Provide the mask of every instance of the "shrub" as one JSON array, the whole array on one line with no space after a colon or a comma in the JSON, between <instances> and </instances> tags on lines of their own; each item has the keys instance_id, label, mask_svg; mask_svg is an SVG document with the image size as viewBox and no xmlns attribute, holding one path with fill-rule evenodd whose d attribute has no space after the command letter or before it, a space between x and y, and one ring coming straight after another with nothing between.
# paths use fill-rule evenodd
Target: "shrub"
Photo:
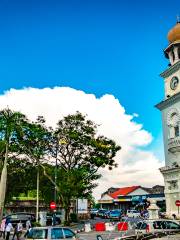
<instances>
[{"instance_id":1,"label":"shrub","mask_svg":"<svg viewBox=\"0 0 180 240\"><path fill-rule=\"evenodd\" d=\"M33 227L41 227L41 224L38 222L34 222L33 225Z\"/></svg>"},{"instance_id":2,"label":"shrub","mask_svg":"<svg viewBox=\"0 0 180 240\"><path fill-rule=\"evenodd\" d=\"M72 213L71 212L70 217L71 222L77 222L77 214L76 213Z\"/></svg>"}]
</instances>

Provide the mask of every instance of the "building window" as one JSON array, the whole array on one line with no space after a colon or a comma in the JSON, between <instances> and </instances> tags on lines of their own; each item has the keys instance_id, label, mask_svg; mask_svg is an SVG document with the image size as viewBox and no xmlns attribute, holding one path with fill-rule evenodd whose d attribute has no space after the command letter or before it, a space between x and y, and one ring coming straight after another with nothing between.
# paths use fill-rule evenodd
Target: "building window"
<instances>
[{"instance_id":1,"label":"building window","mask_svg":"<svg viewBox=\"0 0 180 240\"><path fill-rule=\"evenodd\" d=\"M172 55L173 61L174 63L175 57L174 50L173 52L172 50Z\"/></svg>"},{"instance_id":2,"label":"building window","mask_svg":"<svg viewBox=\"0 0 180 240\"><path fill-rule=\"evenodd\" d=\"M179 126L175 126L177 127L174 127L175 133L175 137L178 137L179 135Z\"/></svg>"},{"instance_id":3,"label":"building window","mask_svg":"<svg viewBox=\"0 0 180 240\"><path fill-rule=\"evenodd\" d=\"M180 60L180 46L178 49L178 57Z\"/></svg>"}]
</instances>

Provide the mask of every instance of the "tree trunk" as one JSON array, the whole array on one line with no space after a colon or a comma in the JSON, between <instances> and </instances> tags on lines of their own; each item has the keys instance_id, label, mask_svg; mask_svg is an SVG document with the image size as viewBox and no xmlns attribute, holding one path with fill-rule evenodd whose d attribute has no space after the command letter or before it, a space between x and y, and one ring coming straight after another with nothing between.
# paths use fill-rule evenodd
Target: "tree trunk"
<instances>
[{"instance_id":1,"label":"tree trunk","mask_svg":"<svg viewBox=\"0 0 180 240\"><path fill-rule=\"evenodd\" d=\"M65 209L65 225L69 226L70 224L70 208L68 207L66 208Z\"/></svg>"}]
</instances>

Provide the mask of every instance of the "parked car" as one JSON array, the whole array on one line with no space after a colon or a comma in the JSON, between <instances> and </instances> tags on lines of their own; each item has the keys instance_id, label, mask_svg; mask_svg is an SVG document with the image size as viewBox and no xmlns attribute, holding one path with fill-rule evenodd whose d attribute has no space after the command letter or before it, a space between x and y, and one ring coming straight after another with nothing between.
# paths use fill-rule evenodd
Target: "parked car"
<instances>
[{"instance_id":1,"label":"parked car","mask_svg":"<svg viewBox=\"0 0 180 240\"><path fill-rule=\"evenodd\" d=\"M27 239L33 239L31 240L38 239L44 240L59 239L66 239L68 238L70 240L77 240L79 239L77 235L70 229L65 227L52 227L48 226L50 227L37 227L31 228L27 236Z\"/></svg>"},{"instance_id":2,"label":"parked car","mask_svg":"<svg viewBox=\"0 0 180 240\"><path fill-rule=\"evenodd\" d=\"M111 210L109 214L109 218L111 219L115 219L119 220L121 218L122 212L122 211L118 209L116 210Z\"/></svg>"},{"instance_id":3,"label":"parked car","mask_svg":"<svg viewBox=\"0 0 180 240\"><path fill-rule=\"evenodd\" d=\"M166 218L166 212L159 212L158 215L159 213L159 218L163 219Z\"/></svg>"},{"instance_id":4,"label":"parked car","mask_svg":"<svg viewBox=\"0 0 180 240\"><path fill-rule=\"evenodd\" d=\"M108 209L101 209L99 210L98 211L97 216L103 218L104 218L105 215L104 215L107 210Z\"/></svg>"},{"instance_id":5,"label":"parked car","mask_svg":"<svg viewBox=\"0 0 180 240\"><path fill-rule=\"evenodd\" d=\"M53 225L53 213L47 213L46 218L46 224L49 226ZM59 218L56 214L54 217L54 225L58 225L62 223L61 222L60 216Z\"/></svg>"},{"instance_id":6,"label":"parked car","mask_svg":"<svg viewBox=\"0 0 180 240\"><path fill-rule=\"evenodd\" d=\"M145 210L141 212L141 216L142 218L147 219L149 218L149 214L148 210Z\"/></svg>"},{"instance_id":7,"label":"parked car","mask_svg":"<svg viewBox=\"0 0 180 240\"><path fill-rule=\"evenodd\" d=\"M104 214L104 218L108 219L109 217L109 215L111 211L109 210L107 210Z\"/></svg>"},{"instance_id":8,"label":"parked car","mask_svg":"<svg viewBox=\"0 0 180 240\"><path fill-rule=\"evenodd\" d=\"M96 217L98 213L98 209L91 209L90 212L91 219L94 219L95 215Z\"/></svg>"},{"instance_id":9,"label":"parked car","mask_svg":"<svg viewBox=\"0 0 180 240\"><path fill-rule=\"evenodd\" d=\"M32 224L33 226L33 224L36 220L35 215L30 213L20 212L16 212L18 213L13 213L9 215L5 216L6 220L8 220L6 219L10 220L14 228L18 222L21 221L23 225L24 228L26 225L26 221L29 220L30 220Z\"/></svg>"},{"instance_id":10,"label":"parked car","mask_svg":"<svg viewBox=\"0 0 180 240\"><path fill-rule=\"evenodd\" d=\"M157 219L159 220L147 220L141 221L137 223L136 228L135 230L136 234L155 233L160 232L180 232L180 225L177 221L171 220Z\"/></svg>"},{"instance_id":11,"label":"parked car","mask_svg":"<svg viewBox=\"0 0 180 240\"><path fill-rule=\"evenodd\" d=\"M140 212L134 209L130 209L132 210L127 210L127 215L126 213L127 217L137 218L142 216L141 215Z\"/></svg>"}]
</instances>

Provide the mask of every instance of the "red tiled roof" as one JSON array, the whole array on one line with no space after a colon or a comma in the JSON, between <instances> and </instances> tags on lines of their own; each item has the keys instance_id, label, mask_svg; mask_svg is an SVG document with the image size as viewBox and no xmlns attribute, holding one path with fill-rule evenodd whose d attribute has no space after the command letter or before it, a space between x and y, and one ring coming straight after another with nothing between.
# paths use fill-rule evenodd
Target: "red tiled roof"
<instances>
[{"instance_id":1,"label":"red tiled roof","mask_svg":"<svg viewBox=\"0 0 180 240\"><path fill-rule=\"evenodd\" d=\"M109 194L112 198L116 198L120 195L125 196L139 188L141 187L139 186L130 186L132 187L128 187L120 188L116 191L110 194Z\"/></svg>"}]
</instances>

